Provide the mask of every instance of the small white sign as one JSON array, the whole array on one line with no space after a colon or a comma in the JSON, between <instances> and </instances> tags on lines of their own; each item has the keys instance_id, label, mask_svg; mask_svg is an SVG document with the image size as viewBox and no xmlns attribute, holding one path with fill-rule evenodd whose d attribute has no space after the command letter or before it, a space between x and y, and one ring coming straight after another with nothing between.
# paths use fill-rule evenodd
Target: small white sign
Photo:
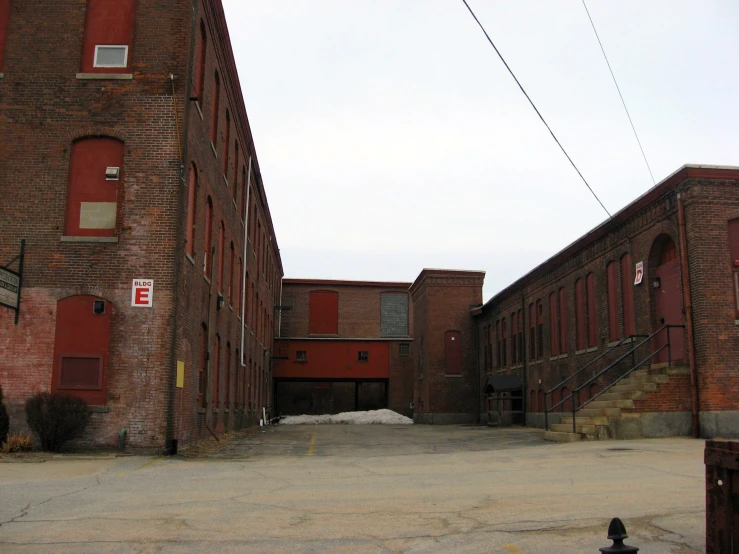
<instances>
[{"instance_id":1,"label":"small white sign","mask_svg":"<svg viewBox=\"0 0 739 554\"><path fill-rule=\"evenodd\" d=\"M133 279L131 305L134 307L153 307L153 295L154 281L149 279Z\"/></svg>"},{"instance_id":2,"label":"small white sign","mask_svg":"<svg viewBox=\"0 0 739 554\"><path fill-rule=\"evenodd\" d=\"M644 263L645 262L641 261L636 264L635 278L634 285L638 285L642 283L644 274Z\"/></svg>"},{"instance_id":3,"label":"small white sign","mask_svg":"<svg viewBox=\"0 0 739 554\"><path fill-rule=\"evenodd\" d=\"M20 283L20 279L18 275L11 271L4 268L0 268L0 303L13 309L17 309Z\"/></svg>"}]
</instances>

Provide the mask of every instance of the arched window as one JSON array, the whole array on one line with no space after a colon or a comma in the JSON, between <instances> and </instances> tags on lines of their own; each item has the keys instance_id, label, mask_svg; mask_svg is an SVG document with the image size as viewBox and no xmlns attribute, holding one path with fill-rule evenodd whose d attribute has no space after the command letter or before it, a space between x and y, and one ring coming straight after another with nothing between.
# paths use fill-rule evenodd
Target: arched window
<instances>
[{"instance_id":1,"label":"arched window","mask_svg":"<svg viewBox=\"0 0 739 554\"><path fill-rule=\"evenodd\" d=\"M87 7L81 66L81 73L130 73L131 60L136 12L137 0L87 0Z\"/></svg>"},{"instance_id":2,"label":"arched window","mask_svg":"<svg viewBox=\"0 0 739 554\"><path fill-rule=\"evenodd\" d=\"M238 258L237 269L236 284L235 284L237 291L237 299L236 304L238 311L238 316L241 318L243 315L243 292L242 288L243 282L243 267L242 258L240 257Z\"/></svg>"},{"instance_id":3,"label":"arched window","mask_svg":"<svg viewBox=\"0 0 739 554\"><path fill-rule=\"evenodd\" d=\"M204 263L203 270L205 275L209 277L211 276L212 264L212 230L213 208L213 204L210 195L207 199L205 218L205 238Z\"/></svg>"},{"instance_id":4,"label":"arched window","mask_svg":"<svg viewBox=\"0 0 739 554\"><path fill-rule=\"evenodd\" d=\"M511 349L511 364L516 366L517 362L517 346L518 334L517 335L518 328L518 324L516 311L511 314L511 339L510 343Z\"/></svg>"},{"instance_id":5,"label":"arched window","mask_svg":"<svg viewBox=\"0 0 739 554\"><path fill-rule=\"evenodd\" d=\"M246 211L247 181L247 171L246 166L242 166L242 174L241 197L241 201L240 203L241 207L240 212L242 223L245 219Z\"/></svg>"},{"instance_id":6,"label":"arched window","mask_svg":"<svg viewBox=\"0 0 739 554\"><path fill-rule=\"evenodd\" d=\"M203 107L203 96L205 75L207 48L207 37L205 23L202 19L200 22L200 32L195 72L195 95L200 106Z\"/></svg>"},{"instance_id":7,"label":"arched window","mask_svg":"<svg viewBox=\"0 0 739 554\"><path fill-rule=\"evenodd\" d=\"M223 221L221 221L219 233L218 258L217 290L221 293L224 289L223 287L224 283L224 270L225 238L225 225Z\"/></svg>"},{"instance_id":8,"label":"arched window","mask_svg":"<svg viewBox=\"0 0 739 554\"><path fill-rule=\"evenodd\" d=\"M235 260L235 253L234 244L232 240L230 243L229 274L229 279L228 294L229 304L233 306L234 294L234 282Z\"/></svg>"},{"instance_id":9,"label":"arched window","mask_svg":"<svg viewBox=\"0 0 739 554\"><path fill-rule=\"evenodd\" d=\"M223 158L222 172L228 183L228 176L230 153L230 128L231 126L230 113L228 109L226 109L225 114L225 119L224 142L223 149L224 147Z\"/></svg>"},{"instance_id":10,"label":"arched window","mask_svg":"<svg viewBox=\"0 0 739 554\"><path fill-rule=\"evenodd\" d=\"M558 321L560 332L560 354L566 354L568 349L567 338L566 296L564 287L559 288L559 321Z\"/></svg>"},{"instance_id":11,"label":"arched window","mask_svg":"<svg viewBox=\"0 0 739 554\"><path fill-rule=\"evenodd\" d=\"M211 124L211 143L215 148L217 144L219 117L220 95L220 80L218 71L215 71L214 76L214 82L212 110L211 117L212 117Z\"/></svg>"},{"instance_id":12,"label":"arched window","mask_svg":"<svg viewBox=\"0 0 739 554\"><path fill-rule=\"evenodd\" d=\"M502 334L502 363L501 367L505 367L508 365L507 358L508 341L507 340L508 334L507 323L504 317L501 324Z\"/></svg>"},{"instance_id":13,"label":"arched window","mask_svg":"<svg viewBox=\"0 0 739 554\"><path fill-rule=\"evenodd\" d=\"M186 252L192 257L194 257L195 249L194 250L195 234L195 225L197 214L197 201L198 183L197 168L193 162L190 168L188 183L188 206L187 217L186 240Z\"/></svg>"},{"instance_id":14,"label":"arched window","mask_svg":"<svg viewBox=\"0 0 739 554\"><path fill-rule=\"evenodd\" d=\"M529 304L528 314L529 322L529 359L533 361L536 357L536 317L535 306L533 302Z\"/></svg>"},{"instance_id":15,"label":"arched window","mask_svg":"<svg viewBox=\"0 0 739 554\"><path fill-rule=\"evenodd\" d=\"M112 305L104 299L93 296L72 296L59 301L57 307L51 391L60 391L84 398L91 405L107 405L107 381L108 357L111 327Z\"/></svg>"},{"instance_id":16,"label":"arched window","mask_svg":"<svg viewBox=\"0 0 739 554\"><path fill-rule=\"evenodd\" d=\"M586 301L583 281L580 277L575 283L576 309L576 349L581 351L586 349Z\"/></svg>"},{"instance_id":17,"label":"arched window","mask_svg":"<svg viewBox=\"0 0 739 554\"><path fill-rule=\"evenodd\" d=\"M234 143L234 153L233 176L232 198L235 204L238 197L239 179L238 181L239 174L238 170L239 166L239 144L237 139Z\"/></svg>"},{"instance_id":18,"label":"arched window","mask_svg":"<svg viewBox=\"0 0 739 554\"><path fill-rule=\"evenodd\" d=\"M621 286L623 318L623 327L625 336L635 335L634 304L633 287L634 280L632 266L631 255L628 253L622 256L620 260L621 270Z\"/></svg>"},{"instance_id":19,"label":"arched window","mask_svg":"<svg viewBox=\"0 0 739 554\"><path fill-rule=\"evenodd\" d=\"M591 271L586 277L586 313L587 323L586 327L587 331L587 343L588 347L592 348L597 346L597 326L596 299L595 276Z\"/></svg>"},{"instance_id":20,"label":"arched window","mask_svg":"<svg viewBox=\"0 0 739 554\"><path fill-rule=\"evenodd\" d=\"M537 336L537 358L543 358L544 346L543 321L543 305L541 300L537 300L536 305L536 314Z\"/></svg>"},{"instance_id":21,"label":"arched window","mask_svg":"<svg viewBox=\"0 0 739 554\"><path fill-rule=\"evenodd\" d=\"M123 161L124 153L124 143L116 139L105 137L92 137L79 140L72 145L65 228L65 236L114 237L117 224L118 203L119 193L124 181Z\"/></svg>"},{"instance_id":22,"label":"arched window","mask_svg":"<svg viewBox=\"0 0 739 554\"><path fill-rule=\"evenodd\" d=\"M3 68L5 49L10 13L10 0L0 0L0 72L2 72Z\"/></svg>"},{"instance_id":23,"label":"arched window","mask_svg":"<svg viewBox=\"0 0 739 554\"><path fill-rule=\"evenodd\" d=\"M559 312L557 304L557 293L553 292L549 295L550 336L550 350L551 356L558 356L560 343L559 338Z\"/></svg>"},{"instance_id":24,"label":"arched window","mask_svg":"<svg viewBox=\"0 0 739 554\"><path fill-rule=\"evenodd\" d=\"M611 261L607 263L606 272L607 284L608 306L609 328L609 342L617 341L621 335L620 334L618 306L617 277L617 267L615 261Z\"/></svg>"}]
</instances>

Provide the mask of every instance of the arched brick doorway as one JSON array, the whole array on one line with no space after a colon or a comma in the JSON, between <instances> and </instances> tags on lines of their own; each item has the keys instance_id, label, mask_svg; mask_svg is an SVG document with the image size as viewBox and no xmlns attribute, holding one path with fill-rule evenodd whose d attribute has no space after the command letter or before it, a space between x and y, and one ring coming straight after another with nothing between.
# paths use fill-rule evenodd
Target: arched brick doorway
<instances>
[{"instance_id":1,"label":"arched brick doorway","mask_svg":"<svg viewBox=\"0 0 739 554\"><path fill-rule=\"evenodd\" d=\"M675 325L684 325L684 319L681 286L681 277L680 268L676 245L672 238L667 235L661 235L654 242L650 256L650 262L654 268L653 276L650 284L654 300L653 305L655 330L664 324ZM685 359L685 334L683 329L669 329L670 349L669 357L674 361ZM667 331L656 337L654 347L659 348L664 346L668 343ZM656 357L655 362L668 362L668 352L665 348Z\"/></svg>"}]
</instances>

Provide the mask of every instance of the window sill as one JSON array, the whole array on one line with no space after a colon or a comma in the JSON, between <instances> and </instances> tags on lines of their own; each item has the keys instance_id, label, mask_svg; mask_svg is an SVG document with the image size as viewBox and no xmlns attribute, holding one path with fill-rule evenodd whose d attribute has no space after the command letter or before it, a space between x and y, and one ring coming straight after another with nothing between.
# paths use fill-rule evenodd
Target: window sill
<instances>
[{"instance_id":1,"label":"window sill","mask_svg":"<svg viewBox=\"0 0 739 554\"><path fill-rule=\"evenodd\" d=\"M200 121L204 120L202 110L198 101L195 101L195 106L199 116L199 118L202 120Z\"/></svg>"},{"instance_id":2,"label":"window sill","mask_svg":"<svg viewBox=\"0 0 739 554\"><path fill-rule=\"evenodd\" d=\"M460 374L445 374L445 378L460 378L463 376Z\"/></svg>"},{"instance_id":3,"label":"window sill","mask_svg":"<svg viewBox=\"0 0 739 554\"><path fill-rule=\"evenodd\" d=\"M133 74L127 73L76 73L76 79L81 80L133 80Z\"/></svg>"},{"instance_id":4,"label":"window sill","mask_svg":"<svg viewBox=\"0 0 739 554\"><path fill-rule=\"evenodd\" d=\"M60 240L61 242L80 243L118 243L119 240L118 237L105 237L83 236L62 236Z\"/></svg>"},{"instance_id":5,"label":"window sill","mask_svg":"<svg viewBox=\"0 0 739 554\"><path fill-rule=\"evenodd\" d=\"M578 356L587 353L587 349L583 349L581 350L577 350L575 351L575 355Z\"/></svg>"},{"instance_id":6,"label":"window sill","mask_svg":"<svg viewBox=\"0 0 739 554\"><path fill-rule=\"evenodd\" d=\"M544 361L540 359L536 359L538 360L533 360L529 362L529 365L537 365L542 363Z\"/></svg>"},{"instance_id":7,"label":"window sill","mask_svg":"<svg viewBox=\"0 0 739 554\"><path fill-rule=\"evenodd\" d=\"M204 274L203 277L206 282L210 285L212 284L210 279L209 279L207 275Z\"/></svg>"},{"instance_id":8,"label":"window sill","mask_svg":"<svg viewBox=\"0 0 739 554\"><path fill-rule=\"evenodd\" d=\"M598 351L598 347L597 346L595 347L591 347L586 350L587 353L590 353Z\"/></svg>"},{"instance_id":9,"label":"window sill","mask_svg":"<svg viewBox=\"0 0 739 554\"><path fill-rule=\"evenodd\" d=\"M212 140L210 142L210 146L214 156L217 158L218 157L216 148Z\"/></svg>"},{"instance_id":10,"label":"window sill","mask_svg":"<svg viewBox=\"0 0 739 554\"><path fill-rule=\"evenodd\" d=\"M195 265L195 261L193 257L186 253L185 252L185 256L188 261L194 266Z\"/></svg>"}]
</instances>

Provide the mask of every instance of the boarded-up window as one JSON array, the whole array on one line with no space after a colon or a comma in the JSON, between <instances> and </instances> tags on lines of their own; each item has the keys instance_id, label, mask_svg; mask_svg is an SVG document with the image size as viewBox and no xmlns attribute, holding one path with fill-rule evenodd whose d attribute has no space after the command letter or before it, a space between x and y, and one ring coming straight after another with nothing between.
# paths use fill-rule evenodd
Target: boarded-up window
<instances>
[{"instance_id":1,"label":"boarded-up window","mask_svg":"<svg viewBox=\"0 0 739 554\"><path fill-rule=\"evenodd\" d=\"M500 367L505 367L508 365L507 358L507 353L508 343L507 339L508 335L507 323L504 317L501 324L502 332L502 366Z\"/></svg>"},{"instance_id":2,"label":"boarded-up window","mask_svg":"<svg viewBox=\"0 0 739 554\"><path fill-rule=\"evenodd\" d=\"M338 292L334 291L311 291L309 302L309 334L338 334Z\"/></svg>"},{"instance_id":3,"label":"boarded-up window","mask_svg":"<svg viewBox=\"0 0 739 554\"><path fill-rule=\"evenodd\" d=\"M108 237L114 236L117 223L119 189L123 183L123 169L124 143L116 139L103 137L92 137L77 141L72 145L65 228L65 236L85 236Z\"/></svg>"},{"instance_id":4,"label":"boarded-up window","mask_svg":"<svg viewBox=\"0 0 739 554\"><path fill-rule=\"evenodd\" d=\"M186 251L192 258L194 255L194 249L195 229L197 213L196 205L197 201L198 183L197 168L193 162L190 168L188 183L188 204L187 213L186 236Z\"/></svg>"},{"instance_id":5,"label":"boarded-up window","mask_svg":"<svg viewBox=\"0 0 739 554\"><path fill-rule=\"evenodd\" d=\"M617 284L617 270L615 261L608 262L606 273L607 277L608 311L609 317L609 339L611 342L619 340L620 335L619 322Z\"/></svg>"},{"instance_id":6,"label":"boarded-up window","mask_svg":"<svg viewBox=\"0 0 739 554\"><path fill-rule=\"evenodd\" d=\"M511 314L511 364L514 365L517 363L517 342L518 338L517 331L517 326L518 324L516 311Z\"/></svg>"},{"instance_id":7,"label":"boarded-up window","mask_svg":"<svg viewBox=\"0 0 739 554\"><path fill-rule=\"evenodd\" d=\"M534 303L530 303L528 312L529 314L529 359L533 361L536 357L536 318L535 307Z\"/></svg>"},{"instance_id":8,"label":"boarded-up window","mask_svg":"<svg viewBox=\"0 0 739 554\"><path fill-rule=\"evenodd\" d=\"M223 174L228 181L228 173L230 153L230 128L231 126L230 113L228 109L226 109L225 114L224 147L222 162L222 170Z\"/></svg>"},{"instance_id":9,"label":"boarded-up window","mask_svg":"<svg viewBox=\"0 0 739 554\"><path fill-rule=\"evenodd\" d=\"M382 336L408 336L408 293L381 293L381 332Z\"/></svg>"},{"instance_id":10,"label":"boarded-up window","mask_svg":"<svg viewBox=\"0 0 739 554\"><path fill-rule=\"evenodd\" d=\"M576 346L577 350L584 350L586 347L586 306L584 288L582 279L578 279L575 284L576 304Z\"/></svg>"},{"instance_id":11,"label":"boarded-up window","mask_svg":"<svg viewBox=\"0 0 739 554\"><path fill-rule=\"evenodd\" d=\"M211 110L211 142L215 147L217 143L219 120L220 98L220 80L218 72L217 70L214 75L214 81L213 96Z\"/></svg>"},{"instance_id":12,"label":"boarded-up window","mask_svg":"<svg viewBox=\"0 0 739 554\"><path fill-rule=\"evenodd\" d=\"M205 224L205 237L203 263L203 271L205 275L209 277L211 276L212 262L212 254L211 250L212 244L212 230L213 206L211 197L209 196L206 203Z\"/></svg>"},{"instance_id":13,"label":"boarded-up window","mask_svg":"<svg viewBox=\"0 0 739 554\"><path fill-rule=\"evenodd\" d=\"M735 308L736 312L735 317L739 320L739 218L729 221L729 239L731 262L731 266L733 273L733 283L735 303Z\"/></svg>"},{"instance_id":14,"label":"boarded-up window","mask_svg":"<svg viewBox=\"0 0 739 554\"><path fill-rule=\"evenodd\" d=\"M633 283L634 279L633 275L632 266L631 255L628 253L621 257L621 280L622 302L624 336L635 335L634 307L633 292Z\"/></svg>"},{"instance_id":15,"label":"boarded-up window","mask_svg":"<svg viewBox=\"0 0 739 554\"><path fill-rule=\"evenodd\" d=\"M559 312L557 306L557 293L552 292L549 297L550 332L550 351L552 356L556 356L559 355L559 328L558 324L559 320Z\"/></svg>"},{"instance_id":16,"label":"boarded-up window","mask_svg":"<svg viewBox=\"0 0 739 554\"><path fill-rule=\"evenodd\" d=\"M537 338L537 358L542 358L544 354L544 344L543 321L543 304L541 300L537 300L536 305Z\"/></svg>"},{"instance_id":17,"label":"boarded-up window","mask_svg":"<svg viewBox=\"0 0 739 554\"><path fill-rule=\"evenodd\" d=\"M99 390L102 386L102 360L98 357L93 358L77 357L63 357L61 360L61 372L59 389Z\"/></svg>"},{"instance_id":18,"label":"boarded-up window","mask_svg":"<svg viewBox=\"0 0 739 554\"><path fill-rule=\"evenodd\" d=\"M560 354L566 354L568 349L567 340L567 330L566 299L565 290L563 287L559 289L559 310L560 346Z\"/></svg>"},{"instance_id":19,"label":"boarded-up window","mask_svg":"<svg viewBox=\"0 0 739 554\"><path fill-rule=\"evenodd\" d=\"M445 334L445 371L447 375L461 375L462 370L461 359L461 334L457 331L447 331Z\"/></svg>"},{"instance_id":20,"label":"boarded-up window","mask_svg":"<svg viewBox=\"0 0 739 554\"><path fill-rule=\"evenodd\" d=\"M589 273L586 278L586 307L587 325L588 347L593 347L597 346L597 332L596 303L595 276L593 273Z\"/></svg>"},{"instance_id":21,"label":"boarded-up window","mask_svg":"<svg viewBox=\"0 0 739 554\"><path fill-rule=\"evenodd\" d=\"M200 20L200 31L195 72L195 95L200 106L203 107L203 90L205 78L206 57L207 49L207 35L204 21Z\"/></svg>"},{"instance_id":22,"label":"boarded-up window","mask_svg":"<svg viewBox=\"0 0 739 554\"><path fill-rule=\"evenodd\" d=\"M10 12L10 0L0 0L0 72L2 72L3 68L5 49L7 34Z\"/></svg>"},{"instance_id":23,"label":"boarded-up window","mask_svg":"<svg viewBox=\"0 0 739 554\"><path fill-rule=\"evenodd\" d=\"M497 320L496 325L497 349L496 348L497 356L497 367L502 367L502 341L501 326L501 322Z\"/></svg>"},{"instance_id":24,"label":"boarded-up window","mask_svg":"<svg viewBox=\"0 0 739 554\"><path fill-rule=\"evenodd\" d=\"M87 0L87 8L81 65L81 72L86 73L126 73L130 71L137 0Z\"/></svg>"}]
</instances>

